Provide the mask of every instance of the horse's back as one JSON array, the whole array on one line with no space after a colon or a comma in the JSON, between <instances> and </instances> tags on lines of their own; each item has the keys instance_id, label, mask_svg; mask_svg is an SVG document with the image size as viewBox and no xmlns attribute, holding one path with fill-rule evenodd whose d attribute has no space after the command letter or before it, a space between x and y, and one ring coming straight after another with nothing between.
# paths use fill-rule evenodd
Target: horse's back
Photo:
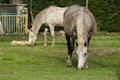
<instances>
[{"instance_id":1,"label":"horse's back","mask_svg":"<svg viewBox=\"0 0 120 80\"><path fill-rule=\"evenodd\" d=\"M46 21L51 24L54 24L56 26L63 26L63 17L65 10L67 7L62 7L53 6L49 7L49 8L47 12L47 16Z\"/></svg>"},{"instance_id":2,"label":"horse's back","mask_svg":"<svg viewBox=\"0 0 120 80\"><path fill-rule=\"evenodd\" d=\"M72 32L73 34L76 27L75 22L76 17L77 18L79 10L81 7L77 5L72 5L74 6L69 7L65 10L64 17L64 21L63 22L64 26L64 30L67 34L72 35Z\"/></svg>"},{"instance_id":3,"label":"horse's back","mask_svg":"<svg viewBox=\"0 0 120 80\"><path fill-rule=\"evenodd\" d=\"M70 34L71 33L72 35L73 31L76 31L77 32L76 28L77 30L78 28L82 30L84 29L82 29L83 27L86 32L89 32L91 29L93 33L94 32L96 31L96 23L94 17L90 11L85 7L80 6L76 5L74 5L66 9L65 13L64 14L64 29L66 33ZM81 24L81 22L83 26L84 25L82 28Z\"/></svg>"},{"instance_id":4,"label":"horse's back","mask_svg":"<svg viewBox=\"0 0 120 80\"><path fill-rule=\"evenodd\" d=\"M43 24L47 24L48 26L52 26L50 25L55 26L63 26L63 16L64 12L67 7L62 7L64 8L55 6L51 6L49 7L44 9L38 13L33 21L32 27L34 31L38 31L38 30L41 26Z\"/></svg>"},{"instance_id":5,"label":"horse's back","mask_svg":"<svg viewBox=\"0 0 120 80\"><path fill-rule=\"evenodd\" d=\"M68 7L65 11L64 16L68 15L79 10L81 6L75 5Z\"/></svg>"},{"instance_id":6,"label":"horse's back","mask_svg":"<svg viewBox=\"0 0 120 80\"><path fill-rule=\"evenodd\" d=\"M38 15L39 19L42 19L40 20L44 23L51 24L55 24L55 26L58 25L63 26L63 16L64 12L67 7L62 7L64 8L55 6L51 6L47 8L42 11L38 14L39 16Z\"/></svg>"}]
</instances>

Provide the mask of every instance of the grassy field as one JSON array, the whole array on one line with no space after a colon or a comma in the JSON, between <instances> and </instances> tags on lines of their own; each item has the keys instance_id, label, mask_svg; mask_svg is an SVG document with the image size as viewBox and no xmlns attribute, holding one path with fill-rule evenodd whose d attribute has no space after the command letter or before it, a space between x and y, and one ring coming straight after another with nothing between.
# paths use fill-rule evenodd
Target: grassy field
<instances>
[{"instance_id":1,"label":"grassy field","mask_svg":"<svg viewBox=\"0 0 120 80\"><path fill-rule=\"evenodd\" d=\"M91 39L90 46L88 62L89 68L85 70L78 70L77 67L77 57L75 52L74 50L73 59L73 64L71 67L67 67L66 64L66 60L67 50L65 38L63 37L59 34L57 34L56 38L56 42L55 46L50 46L50 44L48 46L44 47L43 44L43 37L37 39L37 44L35 47L31 47L27 45L12 45L9 43L13 40L23 40L27 39L27 37L19 36L0 36L0 80L120 80L120 33L107 33L99 32L98 34ZM49 36L49 44L50 42L51 44L51 39Z\"/></svg>"}]
</instances>

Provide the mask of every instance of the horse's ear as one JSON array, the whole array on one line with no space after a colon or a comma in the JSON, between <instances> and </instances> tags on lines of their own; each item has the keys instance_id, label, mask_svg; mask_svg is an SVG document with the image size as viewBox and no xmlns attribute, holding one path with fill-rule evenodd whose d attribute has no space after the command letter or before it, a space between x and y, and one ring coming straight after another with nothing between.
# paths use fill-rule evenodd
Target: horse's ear
<instances>
[{"instance_id":1,"label":"horse's ear","mask_svg":"<svg viewBox=\"0 0 120 80\"><path fill-rule=\"evenodd\" d=\"M32 32L33 32L33 31L30 27L28 30Z\"/></svg>"},{"instance_id":2,"label":"horse's ear","mask_svg":"<svg viewBox=\"0 0 120 80\"><path fill-rule=\"evenodd\" d=\"M30 23L28 27L28 30L32 32L33 32L31 28L32 28L32 23Z\"/></svg>"}]
</instances>

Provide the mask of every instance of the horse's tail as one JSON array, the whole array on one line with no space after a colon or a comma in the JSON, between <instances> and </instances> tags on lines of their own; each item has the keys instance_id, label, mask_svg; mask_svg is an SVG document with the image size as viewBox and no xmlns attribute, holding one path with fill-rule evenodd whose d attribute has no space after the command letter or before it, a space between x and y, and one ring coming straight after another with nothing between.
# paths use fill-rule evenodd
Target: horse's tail
<instances>
[{"instance_id":1,"label":"horse's tail","mask_svg":"<svg viewBox=\"0 0 120 80\"><path fill-rule=\"evenodd\" d=\"M92 31L93 36L95 33L96 35L97 30L97 26L95 18L91 12L89 11L91 13L89 13L91 16L93 20Z\"/></svg>"},{"instance_id":2,"label":"horse's tail","mask_svg":"<svg viewBox=\"0 0 120 80\"><path fill-rule=\"evenodd\" d=\"M96 21L93 15L94 24L93 25L93 34L96 34L97 30L97 26Z\"/></svg>"},{"instance_id":3,"label":"horse's tail","mask_svg":"<svg viewBox=\"0 0 120 80\"><path fill-rule=\"evenodd\" d=\"M94 21L93 28L93 33L94 35L97 31L97 26L96 21L93 15L92 16ZM88 2L90 1L86 0L86 9L88 9L88 5L89 3Z\"/></svg>"}]
</instances>

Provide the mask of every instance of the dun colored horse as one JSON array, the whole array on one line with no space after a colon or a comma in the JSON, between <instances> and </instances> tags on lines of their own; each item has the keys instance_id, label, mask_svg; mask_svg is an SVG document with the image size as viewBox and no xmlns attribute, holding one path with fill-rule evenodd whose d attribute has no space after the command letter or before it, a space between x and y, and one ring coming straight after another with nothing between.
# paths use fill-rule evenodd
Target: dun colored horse
<instances>
[{"instance_id":1,"label":"dun colored horse","mask_svg":"<svg viewBox=\"0 0 120 80\"><path fill-rule=\"evenodd\" d=\"M76 51L78 58L78 69L82 69L87 68L87 64L88 50L89 42L91 38L92 35L94 35L92 34L96 32L96 22L94 17L92 13L85 7L80 6L76 5L75 5L68 7L65 11L64 16L64 20L63 22L65 34L67 42L68 53L67 60L67 64L68 66L72 65L72 53L74 49L74 45L76 38L77 40L77 51Z\"/></svg>"}]
</instances>

